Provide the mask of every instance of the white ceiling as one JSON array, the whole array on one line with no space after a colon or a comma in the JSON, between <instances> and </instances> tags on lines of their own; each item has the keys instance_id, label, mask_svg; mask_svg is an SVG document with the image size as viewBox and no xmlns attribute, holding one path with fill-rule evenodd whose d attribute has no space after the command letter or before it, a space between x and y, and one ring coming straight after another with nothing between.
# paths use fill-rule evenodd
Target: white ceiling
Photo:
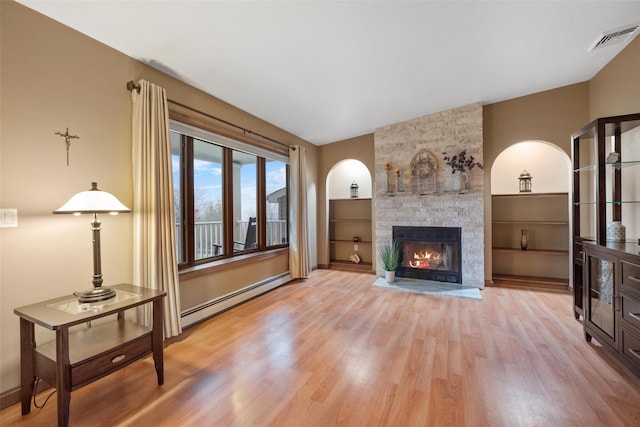
<instances>
[{"instance_id":1,"label":"white ceiling","mask_svg":"<svg viewBox=\"0 0 640 427\"><path fill-rule=\"evenodd\" d=\"M278 1L148 1L18 0L24 4L122 52L313 143L320 145L372 132L378 127L474 102L491 103L591 79L628 41L588 52L589 48L602 33L640 21L640 1L411 1Z\"/></svg>"}]
</instances>

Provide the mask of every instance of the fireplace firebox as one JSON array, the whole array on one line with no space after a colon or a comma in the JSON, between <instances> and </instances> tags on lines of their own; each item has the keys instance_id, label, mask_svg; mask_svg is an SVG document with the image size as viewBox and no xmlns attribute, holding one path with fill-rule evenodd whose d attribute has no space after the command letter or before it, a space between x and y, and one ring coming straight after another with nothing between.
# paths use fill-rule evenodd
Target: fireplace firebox
<instances>
[{"instance_id":1,"label":"fireplace firebox","mask_svg":"<svg viewBox=\"0 0 640 427\"><path fill-rule=\"evenodd\" d=\"M406 226L393 226L393 240L398 243L400 250L400 265L396 272L397 277L413 278L436 281L455 283L462 283L461 227L428 227Z\"/></svg>"}]
</instances>

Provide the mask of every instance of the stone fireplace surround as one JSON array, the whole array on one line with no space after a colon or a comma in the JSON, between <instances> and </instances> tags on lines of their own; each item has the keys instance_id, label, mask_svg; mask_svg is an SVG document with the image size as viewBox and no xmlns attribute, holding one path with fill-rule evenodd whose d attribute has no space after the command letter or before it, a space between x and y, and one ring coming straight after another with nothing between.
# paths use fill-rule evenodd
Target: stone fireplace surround
<instances>
[{"instance_id":1,"label":"stone fireplace surround","mask_svg":"<svg viewBox=\"0 0 640 427\"><path fill-rule=\"evenodd\" d=\"M392 226L460 227L462 231L462 284L484 288L484 213L483 206L484 190L482 170L475 168L470 173L468 185L470 190L464 193L453 192L452 171L444 162L442 153L455 154L464 149L478 161L484 164L482 156L483 141L482 134L482 106L479 102L375 129L374 138L375 161L374 186L375 239L376 247L392 241ZM392 171L399 170L404 184L411 181L409 166L411 158L421 150L428 150L437 160L437 192L425 194L415 194L410 191L392 194L387 194L387 172L384 167L388 162ZM377 262L377 276L383 276L381 263Z\"/></svg>"}]
</instances>

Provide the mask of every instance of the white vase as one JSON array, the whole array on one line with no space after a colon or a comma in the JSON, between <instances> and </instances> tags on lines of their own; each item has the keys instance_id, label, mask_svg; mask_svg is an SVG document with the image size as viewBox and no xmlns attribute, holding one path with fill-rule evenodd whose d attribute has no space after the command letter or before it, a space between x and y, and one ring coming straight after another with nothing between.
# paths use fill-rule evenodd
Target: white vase
<instances>
[{"instance_id":1,"label":"white vase","mask_svg":"<svg viewBox=\"0 0 640 427\"><path fill-rule=\"evenodd\" d=\"M466 172L462 172L456 171L453 175L453 190L456 191L460 192L466 190L468 176Z\"/></svg>"},{"instance_id":2,"label":"white vase","mask_svg":"<svg viewBox=\"0 0 640 427\"><path fill-rule=\"evenodd\" d=\"M385 271L385 280L387 283L391 283L395 282L395 271Z\"/></svg>"}]
</instances>

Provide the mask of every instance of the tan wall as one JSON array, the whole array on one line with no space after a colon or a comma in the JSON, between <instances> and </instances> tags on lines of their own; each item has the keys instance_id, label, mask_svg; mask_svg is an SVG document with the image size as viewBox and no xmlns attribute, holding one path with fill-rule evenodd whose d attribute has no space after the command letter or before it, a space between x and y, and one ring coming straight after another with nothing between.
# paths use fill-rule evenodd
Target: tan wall
<instances>
[{"instance_id":1,"label":"tan wall","mask_svg":"<svg viewBox=\"0 0 640 427\"><path fill-rule=\"evenodd\" d=\"M132 206L131 119L131 97L125 87L126 82L143 78L165 87L169 98L288 144L301 144L307 147L310 185L316 186L317 147L197 90L31 10L15 2L1 1L0 6L1 75L0 148L0 208L18 208L19 227L0 229L0 393L19 386L19 323L14 308L91 287L92 269L90 218L50 214L74 193L90 188L91 181L97 181L101 189L114 193L125 205ZM116 217L102 216L102 267L106 285L132 281L132 216L124 214ZM219 295L216 283L223 283L210 276L200 278L182 289L182 297L187 304L201 303ZM281 256L261 265L261 276L243 266L232 271L239 289L250 281L262 280L287 270ZM66 165L65 141L53 133L67 128L81 138L71 141L70 166ZM229 290L229 280L225 280L224 291Z\"/></svg>"},{"instance_id":2,"label":"tan wall","mask_svg":"<svg viewBox=\"0 0 640 427\"><path fill-rule=\"evenodd\" d=\"M485 171L484 176L486 192L484 201L485 221L485 280L490 281L493 275L492 269L491 196L491 168L497 156L508 147L516 143L528 140L546 141L559 147L570 156L570 135L589 122L588 105L588 82L580 83L484 106L484 149Z\"/></svg>"},{"instance_id":3,"label":"tan wall","mask_svg":"<svg viewBox=\"0 0 640 427\"><path fill-rule=\"evenodd\" d=\"M329 263L328 232L327 228L328 220L328 211L327 178L329 173L334 166L341 161L347 159L355 159L361 161L369 170L373 178L375 170L374 163L374 139L373 134L367 134L361 136L325 145L319 147L318 166L317 229L317 240L318 266L327 267ZM375 188L372 188L372 192L375 193ZM373 223L375 223L375 218L373 218Z\"/></svg>"},{"instance_id":4,"label":"tan wall","mask_svg":"<svg viewBox=\"0 0 640 427\"><path fill-rule=\"evenodd\" d=\"M640 37L636 37L631 43L591 79L589 83L590 97L590 120L602 117L636 113L640 112Z\"/></svg>"}]
</instances>

